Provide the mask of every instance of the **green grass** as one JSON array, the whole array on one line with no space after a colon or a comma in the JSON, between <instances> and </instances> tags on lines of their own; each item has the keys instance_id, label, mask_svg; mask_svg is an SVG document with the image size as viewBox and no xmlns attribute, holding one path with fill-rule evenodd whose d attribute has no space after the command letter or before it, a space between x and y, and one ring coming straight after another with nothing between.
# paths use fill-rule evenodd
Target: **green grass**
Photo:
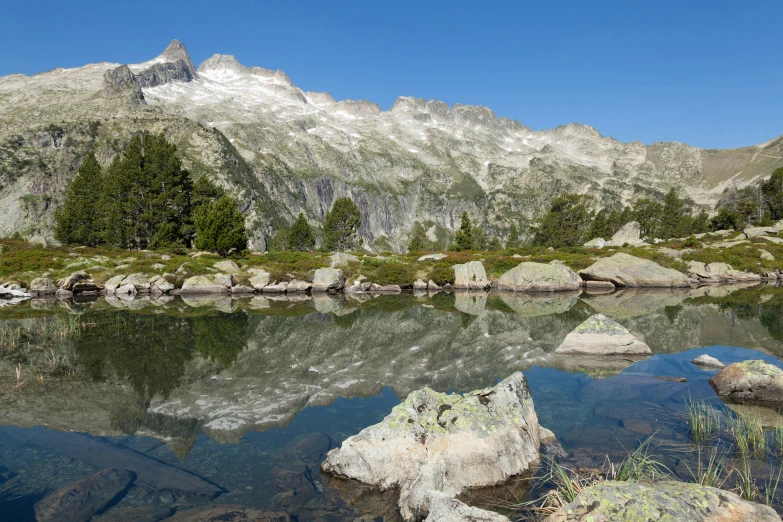
<instances>
[{"instance_id":1,"label":"green grass","mask_svg":"<svg viewBox=\"0 0 783 522\"><path fill-rule=\"evenodd\" d=\"M726 483L729 478L729 472L725 464L725 455L719 455L717 446L712 448L706 464L703 461L701 455L701 446L699 446L697 458L697 465L695 473L686 463L686 467L691 474L693 482L703 486L717 488L722 488Z\"/></svg>"}]
</instances>

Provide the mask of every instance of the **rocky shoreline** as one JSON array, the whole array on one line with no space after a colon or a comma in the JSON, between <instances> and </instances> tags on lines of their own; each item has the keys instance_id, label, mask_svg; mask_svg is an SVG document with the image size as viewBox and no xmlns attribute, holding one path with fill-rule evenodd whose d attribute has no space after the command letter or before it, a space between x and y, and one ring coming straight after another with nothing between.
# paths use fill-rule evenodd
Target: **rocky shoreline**
<instances>
[{"instance_id":1,"label":"rocky shoreline","mask_svg":"<svg viewBox=\"0 0 783 522\"><path fill-rule=\"evenodd\" d=\"M736 270L726 263L702 263L691 261L687 264L686 274L625 253L617 253L609 257L599 259L590 266L577 272L560 262L541 263L524 261L501 275L497 281L490 281L481 260L452 265L454 282L440 285L431 280L418 279L406 285L379 285L361 276L351 281L346 280L343 270L334 266L316 269L311 280L275 280L267 270L255 267L243 268L230 259L213 264L215 274L186 277L169 273L150 275L140 272L114 276L100 284L86 271L78 271L56 281L47 277L35 277L26 288L17 283L0 283L0 298L23 300L31 297L52 296L62 299L78 296L100 295L122 297L176 295L188 296L209 295L251 295L344 293L348 295L375 294L396 294L408 289L424 292L458 290L481 291L497 290L507 292L546 294L584 290L590 292L610 292L620 288L690 288L704 285L752 283L783 280L783 272L777 271L762 275ZM349 255L336 254L332 257L338 261Z\"/></svg>"}]
</instances>

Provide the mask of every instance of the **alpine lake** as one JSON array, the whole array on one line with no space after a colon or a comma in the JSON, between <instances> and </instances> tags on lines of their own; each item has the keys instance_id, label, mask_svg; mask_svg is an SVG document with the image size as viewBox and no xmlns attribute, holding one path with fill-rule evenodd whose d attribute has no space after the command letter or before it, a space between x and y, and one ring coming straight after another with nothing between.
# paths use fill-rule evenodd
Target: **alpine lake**
<instances>
[{"instance_id":1,"label":"alpine lake","mask_svg":"<svg viewBox=\"0 0 783 522\"><path fill-rule=\"evenodd\" d=\"M769 428L767 450L751 458L751 469L760 489L781 464L773 433L783 420L774 410L722 403L707 381L715 374L690 362L704 352L726 364L758 358L783 368L783 287L765 286L710 286L684 290L626 290L613 292L534 295L502 293L407 293L357 298L341 295L277 297L172 297L127 299L96 297L73 300L33 299L0 308L0 521L36 521L35 504L55 490L108 468L131 471L132 479L91 520L163 520L185 510L214 505L236 505L285 514L298 521L392 521L400 518L389 495L372 495L352 482L324 476L318 470L328 451L383 418L412 391L424 387L458 393L485 388L520 370L526 375L541 425L555 432L564 451L557 461L570 469L595 470L616 464L646 440L650 454L677 480L693 481L699 462L718 452L730 466L737 457L725 420L738 415L755 415ZM568 333L597 312L616 320L649 345L655 355L644 358L586 358L553 354ZM514 516L526 514L518 506L551 490L543 464L536 476L487 494L472 495L469 502ZM707 443L694 445L687 422L686 401L704 399L724 420Z\"/></svg>"}]
</instances>

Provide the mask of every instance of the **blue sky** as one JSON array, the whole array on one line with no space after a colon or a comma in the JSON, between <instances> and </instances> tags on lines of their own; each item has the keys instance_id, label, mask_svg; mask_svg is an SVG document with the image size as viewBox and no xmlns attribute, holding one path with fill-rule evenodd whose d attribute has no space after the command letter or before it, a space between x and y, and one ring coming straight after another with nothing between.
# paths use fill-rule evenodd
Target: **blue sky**
<instances>
[{"instance_id":1,"label":"blue sky","mask_svg":"<svg viewBox=\"0 0 783 522\"><path fill-rule=\"evenodd\" d=\"M243 64L282 69L304 90L329 91L336 99L371 99L387 110L399 94L439 99L449 103L482 104L537 130L577 121L623 141L680 141L707 148L737 147L764 142L783 133L783 38L781 1L641 2L615 1L547 2L310 2L305 0L252 2L51 2L44 0L33 2L7 2L0 23L0 76L14 72L31 74L57 67L72 67L99 61L134 63L154 57L175 37L186 45L196 65L214 53L234 54Z\"/></svg>"}]
</instances>

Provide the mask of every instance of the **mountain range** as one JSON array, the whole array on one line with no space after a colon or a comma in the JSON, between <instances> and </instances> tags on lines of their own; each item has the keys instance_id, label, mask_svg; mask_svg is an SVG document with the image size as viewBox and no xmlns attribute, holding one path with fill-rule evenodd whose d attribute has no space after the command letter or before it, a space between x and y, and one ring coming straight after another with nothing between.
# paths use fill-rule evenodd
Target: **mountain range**
<instances>
[{"instance_id":1,"label":"mountain range","mask_svg":"<svg viewBox=\"0 0 783 522\"><path fill-rule=\"evenodd\" d=\"M589 194L597 207L613 207L644 197L659 197L672 187L710 211L723 192L752 183L783 164L783 136L755 146L736 149L701 149L677 142L625 143L602 135L592 127L575 123L537 132L517 121L498 116L490 108L400 96L387 112L369 100L335 100L329 93L303 91L283 71L244 66L231 55L214 55L195 68L184 46L175 39L160 56L139 64L100 63L32 75L13 74L0 78L0 237L17 232L35 241L52 242L53 213L84 155L92 149L105 167L139 131L163 132L181 151L184 165L195 175L207 175L239 199L254 250L264 250L270 237L290 224L302 210L312 225L319 226L335 198L351 196L364 218L360 233L366 245L378 250L403 250L415 222L424 224L431 239L445 245L452 237L463 210L490 235L505 237L513 223L524 231L557 193L565 191Z\"/></svg>"}]
</instances>

